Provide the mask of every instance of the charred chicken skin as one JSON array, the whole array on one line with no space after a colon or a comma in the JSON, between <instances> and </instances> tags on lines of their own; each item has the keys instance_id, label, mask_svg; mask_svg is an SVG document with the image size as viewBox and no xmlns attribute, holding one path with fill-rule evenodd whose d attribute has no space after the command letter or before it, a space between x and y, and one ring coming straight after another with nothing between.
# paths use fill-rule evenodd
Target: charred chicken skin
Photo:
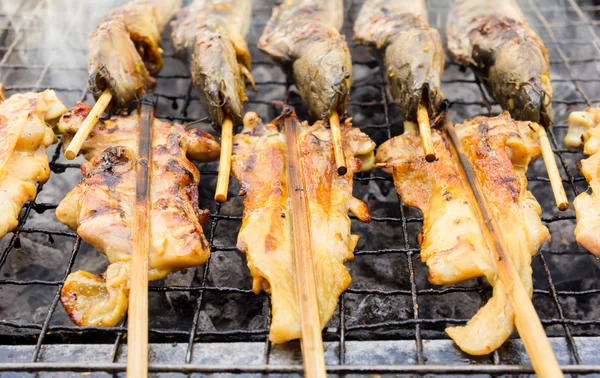
<instances>
[{"instance_id":1,"label":"charred chicken skin","mask_svg":"<svg viewBox=\"0 0 600 378\"><path fill-rule=\"evenodd\" d=\"M476 355L488 354L502 345L514 329L514 313L504 288L497 275L497 269L480 222L477 204L448 135L444 131L432 130L437 160L431 163L425 161L421 142L415 125L402 135L385 142L377 151L377 161L387 164L393 175L396 188L406 205L421 209L424 217L423 229L419 237L422 259L429 267L429 279L432 284L451 284L484 275L493 287L493 296L465 326L446 328L447 332L463 351ZM532 282L531 257L536 254L541 244L550 239L549 232L540 220L541 208L527 187L526 170L529 162L540 155L540 147L533 138L534 133L528 122L514 121L505 113L494 118L478 117L456 126L457 133L474 168L476 177L485 192L494 193L491 205L494 217L498 220L510 248L507 252L514 264L527 291L532 295Z\"/></svg>"},{"instance_id":2,"label":"charred chicken skin","mask_svg":"<svg viewBox=\"0 0 600 378\"><path fill-rule=\"evenodd\" d=\"M577 149L583 146L583 153L590 156L581 161L580 171L586 179L591 189L591 193L583 192L576 197L573 203L577 220L575 231L575 236L578 243L596 256L600 257L600 145L600 108L590 108L584 111L572 112L569 117L569 129L564 141L566 146L571 149Z\"/></svg>"},{"instance_id":3,"label":"charred chicken skin","mask_svg":"<svg viewBox=\"0 0 600 378\"><path fill-rule=\"evenodd\" d=\"M180 11L171 25L172 30L171 39L176 55L189 65L194 85L200 94L202 105L212 118L217 129L223 122L227 113L235 123L241 123L243 103L248 100L245 94L245 77L254 85L250 72L251 66L249 50L245 38L249 27L252 9L250 0L195 0L192 4Z\"/></svg>"},{"instance_id":4,"label":"charred chicken skin","mask_svg":"<svg viewBox=\"0 0 600 378\"><path fill-rule=\"evenodd\" d=\"M67 109L51 89L40 93L33 93L15 94L0 104L0 137L3 141L0 148L0 238L17 227L19 215L25 203L34 199L37 193L37 185L48 180L50 172L46 148L55 143L57 139L50 124L55 122Z\"/></svg>"},{"instance_id":5,"label":"charred chicken skin","mask_svg":"<svg viewBox=\"0 0 600 378\"><path fill-rule=\"evenodd\" d=\"M447 33L449 55L455 62L472 68L477 76L497 103L505 110L509 111L514 119L536 122L545 126L550 125L551 117L552 88L550 81L550 67L547 51L538 35L528 25L522 12L515 0L456 0L448 18Z\"/></svg>"},{"instance_id":6,"label":"charred chicken skin","mask_svg":"<svg viewBox=\"0 0 600 378\"><path fill-rule=\"evenodd\" d=\"M151 76L156 74L163 68L163 62L159 46L162 31L167 22L181 5L182 0L134 0L123 6L113 10L103 19L100 25L92 34L88 42L90 53L88 72L90 89L96 99L107 89L112 93L113 97L110 107L117 111L127 108L147 90L155 84Z\"/></svg>"},{"instance_id":7,"label":"charred chicken skin","mask_svg":"<svg viewBox=\"0 0 600 378\"><path fill-rule=\"evenodd\" d=\"M437 116L442 105L441 78L443 74L445 58L439 33L436 29L430 27L427 22L427 9L424 0L401 0L397 1L377 0L367 0L362 7L354 27L354 37L359 43L369 46L385 68L388 86L395 102L400 108L405 120L417 122L417 108L420 101L425 105L431 118Z\"/></svg>"},{"instance_id":8,"label":"charred chicken skin","mask_svg":"<svg viewBox=\"0 0 600 378\"><path fill-rule=\"evenodd\" d=\"M83 239L108 257L109 265L105 273L99 276L80 270L69 275L62 290L61 302L72 320L78 325L114 326L123 318L128 306L128 299L132 236L133 210L135 198L135 169L137 154L138 115L97 122L90 138L85 142L82 152L89 161L83 164L81 168L83 179L61 202L56 211L57 219L77 232ZM197 192L200 176L198 170L188 159L203 161L215 160L219 155L219 146L211 136L196 130L187 130L179 124L172 124L154 119L153 156L151 194L151 248L149 256L149 280L161 279L173 271L198 266L205 262L210 252L209 244L204 236L201 224L208 215L207 211L199 209ZM90 111L88 105L78 104L70 113L62 117L58 127L66 138L72 137Z\"/></svg>"},{"instance_id":9,"label":"charred chicken skin","mask_svg":"<svg viewBox=\"0 0 600 378\"><path fill-rule=\"evenodd\" d=\"M320 119L327 119L334 110L342 116L346 111L352 80L352 66L350 53L344 37L339 32L343 22L343 13L344 9L342 0L285 0L273 10L273 14L258 42L258 47L272 58L290 71L303 101L312 115Z\"/></svg>"},{"instance_id":10,"label":"charred chicken skin","mask_svg":"<svg viewBox=\"0 0 600 378\"><path fill-rule=\"evenodd\" d=\"M245 194L243 221L238 237L238 249L247 254L248 266L253 278L253 289L256 294L263 290L271 295L272 311L271 342L281 343L300 337L301 331L299 308L295 287L295 275L290 203L286 178L287 170L284 134L278 131L277 124L283 120L284 115L266 126L256 113L247 113L244 118L244 127L241 133L235 136L232 160L232 172L241 185L241 193ZM299 164L305 178L309 204L309 219L312 251L315 263L316 284L320 313L321 327L325 326L336 307L338 296L350 285L351 277L342 263L353 258L353 252L359 237L351 234L348 209L364 222L370 222L370 217L366 204L352 196L353 175L364 165L372 165L375 144L369 137L351 125L348 119L342 127L345 154L349 171L341 177L337 173L333 154L331 134L322 120L311 126L306 123L299 125Z\"/></svg>"}]
</instances>

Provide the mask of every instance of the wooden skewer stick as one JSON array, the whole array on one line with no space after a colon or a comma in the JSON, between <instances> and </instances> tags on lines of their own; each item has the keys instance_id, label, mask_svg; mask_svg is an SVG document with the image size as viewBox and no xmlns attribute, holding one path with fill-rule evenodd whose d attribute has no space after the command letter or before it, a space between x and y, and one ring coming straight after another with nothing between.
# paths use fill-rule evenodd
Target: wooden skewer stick
<instances>
[{"instance_id":1,"label":"wooden skewer stick","mask_svg":"<svg viewBox=\"0 0 600 378\"><path fill-rule=\"evenodd\" d=\"M421 102L420 102L417 109L417 119L419 127L419 130L424 152L426 161L431 162L435 161L436 158L435 151L432 139L431 128L428 111L425 105Z\"/></svg>"},{"instance_id":2,"label":"wooden skewer stick","mask_svg":"<svg viewBox=\"0 0 600 378\"><path fill-rule=\"evenodd\" d=\"M539 124L537 132L543 158L548 174L550 182L557 206L560 211L565 211L569 208L569 204L562 181L550 143L545 129Z\"/></svg>"},{"instance_id":3,"label":"wooden skewer stick","mask_svg":"<svg viewBox=\"0 0 600 378\"><path fill-rule=\"evenodd\" d=\"M152 129L154 108L152 104L142 103L140 114L140 126L138 142L138 156L136 166L136 190L133 225L133 250L131 264L131 272L128 317L128 335L127 378L146 378L148 374L148 286L149 256L151 233L149 212L152 168Z\"/></svg>"},{"instance_id":4,"label":"wooden skewer stick","mask_svg":"<svg viewBox=\"0 0 600 378\"><path fill-rule=\"evenodd\" d=\"M288 192L291 198L292 233L294 241L294 253L296 272L296 289L300 308L301 332L301 344L305 376L309 378L326 378L326 373L322 338L313 260L309 230L309 222L308 207L304 177L300 166L297 141L297 131L298 121L294 116L285 118L284 127L286 146L288 181Z\"/></svg>"},{"instance_id":5,"label":"wooden skewer stick","mask_svg":"<svg viewBox=\"0 0 600 378\"><path fill-rule=\"evenodd\" d=\"M98 122L99 118L107 107L112 99L112 93L107 89L102 94L74 136L64 153L65 157L69 160L72 160L76 158L96 123Z\"/></svg>"},{"instance_id":6,"label":"wooden skewer stick","mask_svg":"<svg viewBox=\"0 0 600 378\"><path fill-rule=\"evenodd\" d=\"M334 110L330 117L330 127L332 135L334 151L335 160L337 168L338 175L344 175L347 173L347 169L343 149L343 142L342 138L340 122L338 113Z\"/></svg>"},{"instance_id":7,"label":"wooden skewer stick","mask_svg":"<svg viewBox=\"0 0 600 378\"><path fill-rule=\"evenodd\" d=\"M507 239L502 233L502 229L494 218L488 204L488 199L475 177L474 170L465 152L453 126L447 115L445 121L445 127L459 158L462 168L477 202L480 211L479 216L483 218L482 223L485 235L497 265L499 279L504 286L510 303L515 313L515 324L520 336L531 359L533 368L539 377L564 377L539 318L530 298L522 282L511 258L506 253L505 243Z\"/></svg>"},{"instance_id":8,"label":"wooden skewer stick","mask_svg":"<svg viewBox=\"0 0 600 378\"><path fill-rule=\"evenodd\" d=\"M233 123L230 116L226 115L222 125L220 159L215 197L214 200L221 203L227 200L231 166L232 145L233 131Z\"/></svg>"}]
</instances>

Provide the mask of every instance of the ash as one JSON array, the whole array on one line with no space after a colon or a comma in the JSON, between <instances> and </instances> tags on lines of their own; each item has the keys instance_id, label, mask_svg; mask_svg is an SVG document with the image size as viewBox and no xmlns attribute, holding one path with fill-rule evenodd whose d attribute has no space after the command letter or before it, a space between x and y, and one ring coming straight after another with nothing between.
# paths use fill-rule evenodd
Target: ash
<instances>
[{"instance_id":1,"label":"ash","mask_svg":"<svg viewBox=\"0 0 600 378\"><path fill-rule=\"evenodd\" d=\"M342 331L347 340L414 340L418 334L424 339L448 339L443 331L446 326L467 322L492 293L482 278L447 287L469 287L474 289L442 294L427 281L427 267L419 260L417 236L421 228L421 213L401 206L390 176L377 170L368 175L356 176L354 195L367 203L374 221L367 226L353 219L353 231L361 236L355 259L346 264L354 280L343 298L343 315L339 307L323 333L326 340L337 341ZM33 203L25 207L20 231L0 240L0 343L35 344L44 322L48 320L50 333L45 336L45 343L114 343L118 331L59 332L73 325L55 299L66 274L79 269L100 273L106 269L107 259L84 242L79 247L74 234L56 220L53 208L81 178L80 171L52 148L48 152L53 159L53 173ZM150 313L151 340L158 342L187 342L193 329L197 341L265 341L271 313L267 294L253 295L245 257L234 248L243 208L236 181L231 179L228 202L218 208L213 200L218 163L201 165L200 206L211 210L213 217L204 229L214 248L208 266L184 270L151 284ZM123 1L50 0L37 2L25 0L0 4L0 70L0 79L7 87L7 94L53 88L69 108L81 99L92 105L94 100L87 91L87 52L84 41L100 16ZM535 294L532 299L549 335L564 337L567 331L574 335L598 336L600 320L600 265L591 254L578 247L573 236L575 221L572 209L561 214L555 207L543 162L537 161L529 168L530 188L544 209L543 217L553 236L533 260ZM562 141L566 131L565 121L570 111L582 109L599 97L600 87L585 80L598 78L598 30L589 24L579 26L580 16L564 0L533 0L520 3L533 27L546 42L552 61L556 152L569 200L588 188L575 165L584 156L566 151ZM361 4L346 0L347 20L343 30L350 43L354 64L354 82L348 114L378 145L402 132L401 116L386 96L380 71L369 52L351 42L351 26ZM271 13L272 1L255 0L253 25L249 35L257 93L250 91L245 111L256 111L267 121L278 115L269 102L286 99L295 106L301 119L309 119L293 86L288 92L284 73L256 48L256 42ZM156 91L157 117L184 123L205 116L184 65L175 58L165 34L165 67L158 77ZM450 113L454 122L477 115L500 112L496 105L488 105L471 73L447 62L442 89L451 104ZM443 32L449 0L430 0L430 24ZM587 16L598 19L590 0L581 2ZM508 359L512 349L503 346L500 357ZM212 133L209 123L197 126ZM549 29L541 22L540 15L550 24ZM346 328L340 330L342 315ZM560 56L565 53L570 66ZM550 294L557 289L556 299Z\"/></svg>"}]
</instances>

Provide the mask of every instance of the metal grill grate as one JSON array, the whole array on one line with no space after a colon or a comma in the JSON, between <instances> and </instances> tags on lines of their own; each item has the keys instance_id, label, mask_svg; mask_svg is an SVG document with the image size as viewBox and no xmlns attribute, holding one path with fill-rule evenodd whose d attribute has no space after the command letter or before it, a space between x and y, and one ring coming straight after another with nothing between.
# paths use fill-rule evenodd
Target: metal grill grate
<instances>
[{"instance_id":1,"label":"metal grill grate","mask_svg":"<svg viewBox=\"0 0 600 378\"><path fill-rule=\"evenodd\" d=\"M487 357L470 357L457 351L443 331L446 325L464 324L487 299L491 288L481 279L456 285L433 287L427 282L427 270L420 261L417 236L422 224L421 213L404 206L395 194L391 177L377 171L355 178L355 196L368 200L374 221L366 226L353 219L353 230L362 236L353 261L348 264L354 282L340 298L338 309L324 332L330 373L516 374L532 372L517 334L504 346ZM97 253L53 218L57 202L75 184L80 163L67 163L61 155L59 145L51 154L52 177L35 200L24 207L17 230L1 241L0 260L0 371L43 372L93 371L99 374L123 371L125 325L107 328L72 326L59 305L59 294L66 276ZM270 345L267 338L270 321L269 296L253 294L243 258L235 249L235 239L241 223L242 201L236 197L236 182L231 183L229 203L218 205L212 200L217 164L201 166L200 203L211 210L210 223L204 227L214 255L204 266L197 269L190 284L151 283L151 311L150 340L156 350L154 372L205 373L301 373L297 343L282 347ZM543 206L543 221L549 226L554 240L533 258L535 305L560 360L570 374L600 373L600 358L595 355L600 342L600 310L593 310L600 297L600 270L594 258L576 246L572 232L575 218L572 211L561 213L555 210L549 184L542 162L535 162L529 171L530 188ZM6 86L7 94L53 88L70 108L76 100L93 101L87 90L85 39L91 25L84 24L79 17L89 12L90 3L64 0L23 0L14 15L0 14L0 78ZM588 186L575 167L583 155L565 150L563 143L568 112L600 102L600 43L600 8L593 1L559 0L524 0L520 2L530 22L550 50L556 126L549 133L570 201ZM352 24L362 2L345 0L348 8L344 29L354 58L355 78L349 112L357 125L379 143L401 133L401 119L385 90L384 81L374 59L363 48L351 42ZM271 0L255 0L254 21L249 38L258 93L250 93L246 110L257 111L265 120L275 117L270 100L286 99L296 106L301 117L307 118L305 111L280 69L254 47L272 8ZM157 79L158 118L186 123L204 116L185 67L173 57L168 40L164 40L166 67ZM484 90L472 75L447 62L443 87L454 122L478 114L497 113L500 109L486 98ZM13 260L29 253L37 244L65 246L61 268L50 272L42 269L41 278L26 270L10 270ZM38 32L42 16L65 21L65 26L57 35L56 45L34 45L29 37ZM57 346L73 354L79 344L106 344L106 356L82 362L65 354L62 359L50 358ZM11 317L10 306L16 298L4 293L28 294L44 304L42 313ZM449 0L429 0L430 23L443 33ZM233 363L229 353L262 349L257 360ZM245 315L230 305L236 300L247 304ZM70 18L65 18L64 4L77 4ZM218 355L201 366L199 353ZM213 310L232 320L221 326ZM183 295L182 304L174 305L169 294ZM163 343L176 343L175 352L166 352ZM99 15L106 13L100 1L93 11ZM82 350L96 351L97 345L85 345ZM228 264L236 264L236 270L228 274ZM234 321L243 315L251 321ZM215 347L230 342L225 350ZM232 276L237 272L245 272L241 278ZM205 327L209 316L213 327Z\"/></svg>"}]
</instances>

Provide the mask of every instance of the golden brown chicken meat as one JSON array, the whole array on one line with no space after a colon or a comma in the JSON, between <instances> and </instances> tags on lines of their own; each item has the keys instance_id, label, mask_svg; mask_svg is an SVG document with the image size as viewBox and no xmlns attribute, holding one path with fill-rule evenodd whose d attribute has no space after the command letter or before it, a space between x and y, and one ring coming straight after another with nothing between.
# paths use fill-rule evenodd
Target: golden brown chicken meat
<instances>
[{"instance_id":1,"label":"golden brown chicken meat","mask_svg":"<svg viewBox=\"0 0 600 378\"><path fill-rule=\"evenodd\" d=\"M171 22L172 33L171 40L175 50L175 54L189 65L194 85L200 94L201 103L214 121L214 125L218 130L228 114L235 123L241 123L243 103L247 100L245 93L245 77L254 85L250 71L251 67L250 56L245 39L251 21L252 5L250 0L196 0L180 11L175 20Z\"/></svg>"},{"instance_id":2,"label":"golden brown chicken meat","mask_svg":"<svg viewBox=\"0 0 600 378\"><path fill-rule=\"evenodd\" d=\"M80 271L69 275L62 290L61 301L66 311L74 322L79 325L114 326L124 316L128 305L129 279L132 244L132 227L135 190L135 171L139 122L139 115L97 122L89 139L85 142L82 152L89 160L81 168L83 179L61 202L56 211L57 219L77 232L82 239L107 256L109 263L107 271L101 275ZM173 271L198 266L205 262L210 252L209 244L204 236L201 224L209 214L199 208L198 199L199 171L189 159L201 161L215 160L219 155L219 146L211 136L196 130L186 130L182 125L172 124L155 119L153 125L154 131L151 194L151 248L149 256L149 280L161 279ZM79 104L70 113L62 117L58 127L66 138L72 137L91 109L87 105Z\"/></svg>"},{"instance_id":3,"label":"golden brown chicken meat","mask_svg":"<svg viewBox=\"0 0 600 378\"><path fill-rule=\"evenodd\" d=\"M477 205L450 139L444 131L432 130L437 160L431 163L425 161L420 138L414 124L405 133L386 142L378 149L377 160L386 164L393 174L396 188L405 203L422 211L424 217L422 234L419 239L421 246L421 257L429 269L429 281L434 284L451 284L484 275L493 287L493 296L465 326L447 328L447 332L463 351L477 355L487 354L498 348L512 333L514 326L514 313L502 284L498 279L496 266L481 225ZM513 261L527 291L532 295L531 259L544 241L549 240L549 232L540 220L541 208L527 187L526 170L530 161L540 155L540 149L528 122L514 121L505 113L494 118L478 117L456 126L457 133L474 168L476 177L485 192L493 193L491 207L510 248L506 251Z\"/></svg>"},{"instance_id":4,"label":"golden brown chicken meat","mask_svg":"<svg viewBox=\"0 0 600 378\"><path fill-rule=\"evenodd\" d=\"M439 32L427 24L427 9L425 0L366 0L363 5L354 26L354 37L360 43L368 46L379 59L386 72L385 76L394 101L399 106L405 120L417 122L417 108L420 102L425 105L431 118L437 116L441 109L443 97L441 90L441 79L443 74L445 57Z\"/></svg>"},{"instance_id":5,"label":"golden brown chicken meat","mask_svg":"<svg viewBox=\"0 0 600 378\"><path fill-rule=\"evenodd\" d=\"M181 6L182 0L133 0L125 5L111 11L92 34L88 42L90 53L88 70L89 80L89 87L96 100L107 88L112 93L113 99L110 106L117 111L131 106L134 101L140 98L145 91L154 85L154 81L151 76L157 74L163 67L160 45L161 34L164 27L169 20Z\"/></svg>"},{"instance_id":6,"label":"golden brown chicken meat","mask_svg":"<svg viewBox=\"0 0 600 378\"><path fill-rule=\"evenodd\" d=\"M50 124L55 122L67 109L51 89L40 93L33 93L15 94L0 104L0 140L4 141L0 144L0 238L17 227L19 215L24 204L36 197L38 184L44 183L49 179L50 171L46 148L55 143L57 139Z\"/></svg>"},{"instance_id":7,"label":"golden brown chicken meat","mask_svg":"<svg viewBox=\"0 0 600 378\"><path fill-rule=\"evenodd\" d=\"M591 193L583 192L576 197L573 203L577 220L575 231L575 236L578 243L599 258L600 255L600 153L600 108L590 108L584 111L572 112L569 117L569 129L564 141L566 146L571 149L577 149L583 146L583 153L590 156L582 160L580 170L586 179L591 189Z\"/></svg>"},{"instance_id":8,"label":"golden brown chicken meat","mask_svg":"<svg viewBox=\"0 0 600 378\"><path fill-rule=\"evenodd\" d=\"M342 116L346 111L352 80L352 66L350 53L344 36L339 33L343 20L344 5L342 0L285 0L273 10L271 18L258 42L258 47L276 61L284 66L293 76L294 82L304 103L312 115L320 119L327 119L334 110Z\"/></svg>"},{"instance_id":9,"label":"golden brown chicken meat","mask_svg":"<svg viewBox=\"0 0 600 378\"><path fill-rule=\"evenodd\" d=\"M241 133L235 136L232 160L232 172L241 185L241 192L245 194L243 221L238 237L238 249L246 253L249 267L253 278L253 289L256 294L263 289L271 295L272 310L271 341L280 343L300 337L301 329L299 314L299 306L295 290L295 271L293 259L293 241L291 233L291 211L286 179L285 136L278 129L277 124L283 121L283 116L265 125L256 113L247 113L244 118L244 127ZM353 252L359 237L351 234L348 209L364 222L370 222L370 217L366 204L352 196L352 183L354 173L359 171L363 165L372 165L375 144L367 135L353 128L348 119L343 127L344 147L348 165L348 172L342 176L337 175L332 146L331 133L321 121L311 126L306 123L299 126L299 163L304 174L308 194L311 243L313 252L321 326L325 326L336 307L338 296L350 285L351 277L342 263L353 258Z\"/></svg>"}]
</instances>

